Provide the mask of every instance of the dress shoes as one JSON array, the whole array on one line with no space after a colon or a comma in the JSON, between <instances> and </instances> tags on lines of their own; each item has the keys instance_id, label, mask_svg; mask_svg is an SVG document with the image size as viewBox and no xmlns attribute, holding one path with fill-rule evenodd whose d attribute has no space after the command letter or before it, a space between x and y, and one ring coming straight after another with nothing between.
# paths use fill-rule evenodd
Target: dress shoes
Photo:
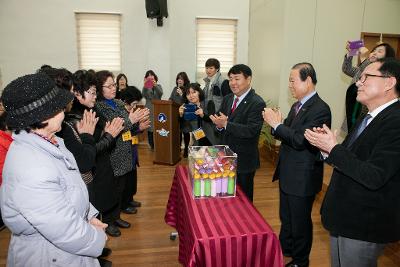
<instances>
[{"instance_id":1,"label":"dress shoes","mask_svg":"<svg viewBox=\"0 0 400 267\"><path fill-rule=\"evenodd\" d=\"M122 212L126 214L136 214L137 212L137 211L136 207L128 206L127 208L123 209L121 209L121 213Z\"/></svg>"},{"instance_id":2,"label":"dress shoes","mask_svg":"<svg viewBox=\"0 0 400 267\"><path fill-rule=\"evenodd\" d=\"M117 219L114 223L115 223L115 225L121 228L127 228L131 227L131 224L128 222L121 219Z\"/></svg>"},{"instance_id":3,"label":"dress shoes","mask_svg":"<svg viewBox=\"0 0 400 267\"><path fill-rule=\"evenodd\" d=\"M301 264L294 263L294 261L292 261L288 263L284 266L287 267L309 267L309 264L303 265L299 265Z\"/></svg>"},{"instance_id":4,"label":"dress shoes","mask_svg":"<svg viewBox=\"0 0 400 267\"><path fill-rule=\"evenodd\" d=\"M134 201L129 202L129 205L135 208L141 207L141 202L133 200Z\"/></svg>"},{"instance_id":5,"label":"dress shoes","mask_svg":"<svg viewBox=\"0 0 400 267\"><path fill-rule=\"evenodd\" d=\"M99 263L101 267L112 267L112 262L101 258L97 259L99 260Z\"/></svg>"},{"instance_id":6,"label":"dress shoes","mask_svg":"<svg viewBox=\"0 0 400 267\"><path fill-rule=\"evenodd\" d=\"M105 232L109 235L113 237L119 237L121 234L120 230L115 225L111 224L109 224L106 228Z\"/></svg>"},{"instance_id":7,"label":"dress shoes","mask_svg":"<svg viewBox=\"0 0 400 267\"><path fill-rule=\"evenodd\" d=\"M108 257L112 252L112 250L110 248L104 247L102 251L102 254L98 257Z\"/></svg>"}]
</instances>

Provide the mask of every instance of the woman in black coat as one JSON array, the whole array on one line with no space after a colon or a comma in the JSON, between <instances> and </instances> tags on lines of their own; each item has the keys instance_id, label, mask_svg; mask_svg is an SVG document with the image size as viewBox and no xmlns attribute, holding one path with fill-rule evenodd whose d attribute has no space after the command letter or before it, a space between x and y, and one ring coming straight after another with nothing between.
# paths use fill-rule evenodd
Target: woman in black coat
<instances>
[{"instance_id":1,"label":"woman in black coat","mask_svg":"<svg viewBox=\"0 0 400 267\"><path fill-rule=\"evenodd\" d=\"M123 128L123 124L122 120L116 120L111 123L106 123L96 118L96 114L90 110L94 107L96 99L96 80L95 75L83 70L79 70L73 76L74 85L73 90L75 97L71 109L66 114L60 135L64 138L65 145L74 155L83 178L88 187L91 203L102 213L102 221L108 224L106 231L109 235L118 236L121 234L118 228L114 225L119 216L119 210L116 197L114 183L114 176L111 170L110 157L110 152L115 145L115 138Z\"/></svg>"},{"instance_id":2,"label":"woman in black coat","mask_svg":"<svg viewBox=\"0 0 400 267\"><path fill-rule=\"evenodd\" d=\"M136 134L139 130L143 130L140 125L143 125L142 120L148 120L149 112L147 109L138 109L129 113L126 111L124 102L116 98L116 85L114 81L114 77L112 73L108 71L100 71L96 73L97 83L98 98L95 105L95 109L101 120L107 121L111 121L115 119L123 120L124 131L116 136L116 142L115 146L110 153L111 168L114 174L115 179L114 179L117 186L117 198L122 212L130 214L133 214L137 212L136 208L132 206L124 207L122 201L123 193L125 189L127 179L131 179L133 176L132 144L132 133ZM117 226L125 228L131 227L129 223L119 218L115 222Z\"/></svg>"}]
</instances>

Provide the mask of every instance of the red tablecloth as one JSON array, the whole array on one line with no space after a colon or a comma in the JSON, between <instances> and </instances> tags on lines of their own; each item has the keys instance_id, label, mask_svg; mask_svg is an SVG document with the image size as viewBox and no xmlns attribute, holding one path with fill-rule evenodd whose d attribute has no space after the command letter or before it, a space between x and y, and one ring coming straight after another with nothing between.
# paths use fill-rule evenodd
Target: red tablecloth
<instances>
[{"instance_id":1,"label":"red tablecloth","mask_svg":"<svg viewBox=\"0 0 400 267\"><path fill-rule=\"evenodd\" d=\"M193 199L191 195L191 188L186 166L177 166L175 173L165 215L165 222L176 229L179 234L179 262L186 266L211 266L226 267L235 266L240 267L244 266L251 267L257 266L264 267L283 267L283 259L279 241L271 228L238 187L236 198L212 199Z\"/></svg>"}]
</instances>

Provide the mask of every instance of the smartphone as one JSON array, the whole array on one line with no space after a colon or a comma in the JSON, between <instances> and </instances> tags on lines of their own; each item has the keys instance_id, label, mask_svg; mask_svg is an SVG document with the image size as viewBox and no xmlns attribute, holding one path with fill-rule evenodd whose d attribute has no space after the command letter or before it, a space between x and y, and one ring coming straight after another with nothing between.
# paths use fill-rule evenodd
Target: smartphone
<instances>
[{"instance_id":1,"label":"smartphone","mask_svg":"<svg viewBox=\"0 0 400 267\"><path fill-rule=\"evenodd\" d=\"M364 44L363 40L357 40L353 41L349 41L349 50L350 48L349 55L352 56L356 56L358 54L359 48L364 47Z\"/></svg>"},{"instance_id":2,"label":"smartphone","mask_svg":"<svg viewBox=\"0 0 400 267\"><path fill-rule=\"evenodd\" d=\"M197 115L195 113L196 109L197 111L197 107L196 105L192 103L189 103L184 105L185 109L184 110L184 117L183 115L184 120L197 120Z\"/></svg>"},{"instance_id":3,"label":"smartphone","mask_svg":"<svg viewBox=\"0 0 400 267\"><path fill-rule=\"evenodd\" d=\"M356 40L354 41L349 41L349 48L353 50L354 49L358 49L364 46L364 44L363 40Z\"/></svg>"},{"instance_id":4,"label":"smartphone","mask_svg":"<svg viewBox=\"0 0 400 267\"><path fill-rule=\"evenodd\" d=\"M149 78L147 78L144 84L144 87L148 89L152 89L154 85L153 79Z\"/></svg>"}]
</instances>

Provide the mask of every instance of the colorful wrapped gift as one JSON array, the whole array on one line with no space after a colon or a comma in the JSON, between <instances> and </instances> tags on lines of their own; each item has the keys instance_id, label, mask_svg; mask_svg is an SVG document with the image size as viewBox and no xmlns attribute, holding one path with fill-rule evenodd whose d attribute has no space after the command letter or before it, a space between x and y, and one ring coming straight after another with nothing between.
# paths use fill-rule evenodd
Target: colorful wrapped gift
<instances>
[{"instance_id":1,"label":"colorful wrapped gift","mask_svg":"<svg viewBox=\"0 0 400 267\"><path fill-rule=\"evenodd\" d=\"M236 184L237 154L232 151L228 146L222 145L215 146L189 146L189 176L191 181L193 196L195 198L226 197L234 197L236 193Z\"/></svg>"}]
</instances>

